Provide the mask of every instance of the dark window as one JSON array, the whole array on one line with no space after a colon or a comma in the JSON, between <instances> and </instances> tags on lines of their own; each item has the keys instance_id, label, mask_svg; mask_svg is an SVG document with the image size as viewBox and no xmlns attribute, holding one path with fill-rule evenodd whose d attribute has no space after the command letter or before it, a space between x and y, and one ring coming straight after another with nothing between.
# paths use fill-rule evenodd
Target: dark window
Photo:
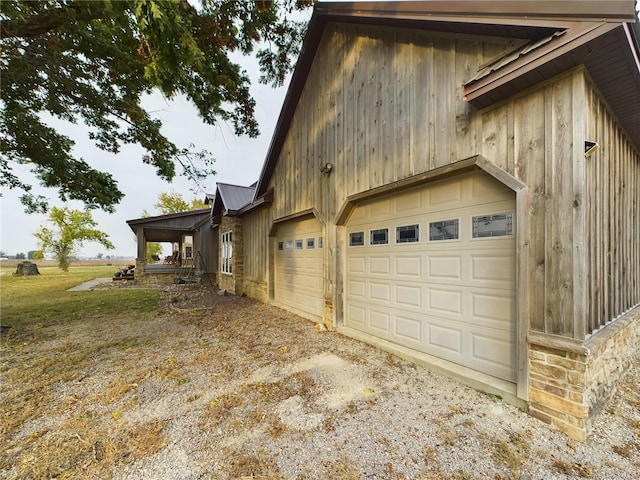
<instances>
[{"instance_id":1,"label":"dark window","mask_svg":"<svg viewBox=\"0 0 640 480\"><path fill-rule=\"evenodd\" d=\"M279 243L278 241L278 250L280 251L284 250L284 242L280 241Z\"/></svg>"},{"instance_id":2,"label":"dark window","mask_svg":"<svg viewBox=\"0 0 640 480\"><path fill-rule=\"evenodd\" d=\"M382 229L370 230L370 245L379 245L388 244L388 228Z\"/></svg>"},{"instance_id":3,"label":"dark window","mask_svg":"<svg viewBox=\"0 0 640 480\"><path fill-rule=\"evenodd\" d=\"M453 240L459 238L459 219L454 219L452 220L448 220L429 223L429 241Z\"/></svg>"},{"instance_id":4,"label":"dark window","mask_svg":"<svg viewBox=\"0 0 640 480\"><path fill-rule=\"evenodd\" d=\"M509 236L513 234L512 217L512 213L501 214L478 216L472 217L472 222L473 238L479 238L503 236Z\"/></svg>"},{"instance_id":5,"label":"dark window","mask_svg":"<svg viewBox=\"0 0 640 480\"><path fill-rule=\"evenodd\" d=\"M323 248L323 237L318 237L318 248Z\"/></svg>"},{"instance_id":6,"label":"dark window","mask_svg":"<svg viewBox=\"0 0 640 480\"><path fill-rule=\"evenodd\" d=\"M396 243L404 243L419 242L419 225L417 224L412 225L402 226L396 227Z\"/></svg>"},{"instance_id":7,"label":"dark window","mask_svg":"<svg viewBox=\"0 0 640 480\"><path fill-rule=\"evenodd\" d=\"M303 249L303 240L300 239L295 241L295 248L298 249Z\"/></svg>"},{"instance_id":8,"label":"dark window","mask_svg":"<svg viewBox=\"0 0 640 480\"><path fill-rule=\"evenodd\" d=\"M315 247L315 238L307 238L306 241L306 248L309 249L314 249Z\"/></svg>"},{"instance_id":9,"label":"dark window","mask_svg":"<svg viewBox=\"0 0 640 480\"><path fill-rule=\"evenodd\" d=\"M364 232L352 232L354 233L350 233L349 242L349 246L363 246L364 244Z\"/></svg>"}]
</instances>

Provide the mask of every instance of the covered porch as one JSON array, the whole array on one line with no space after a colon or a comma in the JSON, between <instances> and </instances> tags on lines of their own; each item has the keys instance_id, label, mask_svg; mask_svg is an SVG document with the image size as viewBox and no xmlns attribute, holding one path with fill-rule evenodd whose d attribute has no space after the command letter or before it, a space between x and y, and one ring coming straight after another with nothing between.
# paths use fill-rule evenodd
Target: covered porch
<instances>
[{"instance_id":1,"label":"covered porch","mask_svg":"<svg viewBox=\"0 0 640 480\"><path fill-rule=\"evenodd\" d=\"M136 270L135 279L145 283L169 284L178 282L189 276L191 271L197 272L197 276L208 275L213 283L217 264L215 237L211 234L210 221L210 208L205 208L191 211L159 216L127 220L128 224L136 236L137 240ZM150 242L171 244L171 254L150 258L147 249Z\"/></svg>"}]
</instances>

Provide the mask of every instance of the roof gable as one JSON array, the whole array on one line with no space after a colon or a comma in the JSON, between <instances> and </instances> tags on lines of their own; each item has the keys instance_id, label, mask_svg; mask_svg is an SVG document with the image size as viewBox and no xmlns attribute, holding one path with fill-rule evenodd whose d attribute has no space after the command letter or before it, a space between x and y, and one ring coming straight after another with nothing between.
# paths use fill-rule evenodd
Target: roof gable
<instances>
[{"instance_id":1,"label":"roof gable","mask_svg":"<svg viewBox=\"0 0 640 480\"><path fill-rule=\"evenodd\" d=\"M251 203L254 197L255 187L253 186L249 187L234 185L223 183L217 183L217 187L213 206L212 217L220 213L234 214Z\"/></svg>"},{"instance_id":2,"label":"roof gable","mask_svg":"<svg viewBox=\"0 0 640 480\"><path fill-rule=\"evenodd\" d=\"M514 58L506 58L511 52L497 60L500 64L478 75L467 84L466 99L478 108L482 108L585 61L593 48L610 43L602 56L596 56L587 66L594 80L636 145L640 150L640 79L639 45L640 31L637 26L622 22L635 22L634 0L616 0L605 2L598 0L570 0L562 3L552 0L523 1L487 0L445 1L426 0L398 2L320 2L316 4L295 70L290 83L255 191L255 199L266 193L289 128L323 34L328 22L342 22L465 34L523 39L526 51L518 52ZM611 48L620 50L626 57L615 64L624 74L610 76L606 82L609 88L603 88L603 80L591 71L607 71L612 64L607 64L606 54L611 52ZM504 75L508 70L527 64L529 69L516 68L510 75ZM484 85L484 93L475 95L473 90ZM516 82L529 72L534 73L523 82ZM571 55L580 48L586 48L576 56ZM501 82L495 83L495 77L501 77ZM617 94L619 100L610 100ZM483 96L493 91L493 95Z\"/></svg>"}]
</instances>

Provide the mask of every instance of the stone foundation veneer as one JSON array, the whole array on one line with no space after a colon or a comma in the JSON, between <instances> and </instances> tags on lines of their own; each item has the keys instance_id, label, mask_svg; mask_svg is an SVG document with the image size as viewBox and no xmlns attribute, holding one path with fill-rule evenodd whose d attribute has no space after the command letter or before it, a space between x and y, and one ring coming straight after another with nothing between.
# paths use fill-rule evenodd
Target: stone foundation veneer
<instances>
[{"instance_id":1,"label":"stone foundation veneer","mask_svg":"<svg viewBox=\"0 0 640 480\"><path fill-rule=\"evenodd\" d=\"M577 440L585 441L590 433L594 417L599 414L615 392L617 385L630 365L640 352L640 307L636 307L597 332L584 342L572 341L565 338L532 332L529 336L530 394L530 414Z\"/></svg>"}]
</instances>

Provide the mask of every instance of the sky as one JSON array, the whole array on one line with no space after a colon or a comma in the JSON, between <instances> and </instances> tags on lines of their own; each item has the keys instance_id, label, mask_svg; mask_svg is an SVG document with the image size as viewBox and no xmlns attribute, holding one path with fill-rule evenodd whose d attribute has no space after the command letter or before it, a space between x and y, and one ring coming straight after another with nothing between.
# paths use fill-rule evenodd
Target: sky
<instances>
[{"instance_id":1,"label":"sky","mask_svg":"<svg viewBox=\"0 0 640 480\"><path fill-rule=\"evenodd\" d=\"M179 148L194 144L194 150L209 150L216 160L213 167L217 174L206 179L206 191L214 193L217 182L248 186L258 179L286 92L288 78L283 87L275 88L257 83L259 75L257 60L240 56L234 59L246 69L252 81L251 91L256 103L255 115L260 127L259 138L235 137L231 124L207 125L200 120L194 107L185 98L168 101L158 94L145 98L145 106L164 122L163 131ZM88 137L88 128L81 124L75 125L52 119L58 129L76 141L73 152L95 168L110 172L118 182L119 188L125 195L112 215L96 209L92 211L93 218L98 224L97 228L108 234L116 249L110 250L95 242L88 242L76 251L79 257L93 257L100 253L104 255L136 257L136 245L133 233L125 222L130 219L140 218L144 209L153 215L158 213L154 206L160 193L174 191L182 194L189 203L194 196L204 200L204 193L197 195L190 190L194 185L183 177L177 175L170 184L156 176L154 167L142 163L143 148L136 146L124 146L121 153L115 155L96 148ZM7 256L39 249L34 234L46 220L46 215L26 214L19 200L22 190L10 190L3 187L0 202L0 248ZM56 190L40 187L28 168L16 169L22 179L32 178L33 193L43 195L50 199L50 206L65 206L58 198ZM71 208L80 210L85 208L80 201L65 202ZM170 251L170 245L162 246Z\"/></svg>"}]
</instances>

